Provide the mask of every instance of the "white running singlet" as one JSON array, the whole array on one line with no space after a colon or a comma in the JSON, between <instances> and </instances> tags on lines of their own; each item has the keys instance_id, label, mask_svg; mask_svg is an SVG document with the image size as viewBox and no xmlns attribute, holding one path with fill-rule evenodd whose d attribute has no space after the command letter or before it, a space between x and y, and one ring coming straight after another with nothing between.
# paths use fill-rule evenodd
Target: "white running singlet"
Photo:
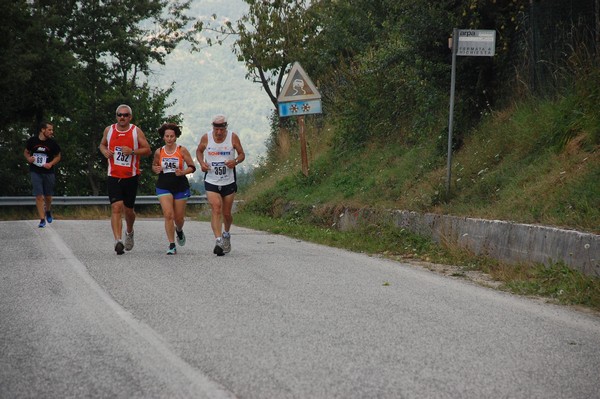
<instances>
[{"instance_id":1,"label":"white running singlet","mask_svg":"<svg viewBox=\"0 0 600 399\"><path fill-rule=\"evenodd\" d=\"M205 181L214 185L223 186L235 182L234 169L230 169L225 165L225 161L235 159L235 150L232 143L233 132L228 131L224 141L221 143L216 143L213 138L213 133L211 131L207 133L208 139L208 143L204 155L205 162L209 164L209 169L205 176Z\"/></svg>"}]
</instances>

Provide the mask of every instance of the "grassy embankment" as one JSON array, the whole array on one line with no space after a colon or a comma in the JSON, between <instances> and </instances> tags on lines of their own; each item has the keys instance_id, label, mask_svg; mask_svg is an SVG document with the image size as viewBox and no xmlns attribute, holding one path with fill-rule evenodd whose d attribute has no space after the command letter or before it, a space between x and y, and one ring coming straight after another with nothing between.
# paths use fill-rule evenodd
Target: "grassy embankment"
<instances>
[{"instance_id":1,"label":"grassy embankment","mask_svg":"<svg viewBox=\"0 0 600 399\"><path fill-rule=\"evenodd\" d=\"M477 257L456 248L438 246L423 238L385 225L362 226L358 231L340 232L332 224L333 212L344 207L398 209L547 225L600 234L600 117L596 106L600 96L596 82L587 82L570 95L554 100L529 100L486 116L478 127L466 135L462 147L454 154L450 197L445 196L446 162L445 151L440 149L441 136L410 147L393 138L349 151L333 148L335 129L326 127L318 129L307 126L310 166L309 177L301 173L300 150L297 141L284 132L278 138L279 152L256 172L256 181L239 194L246 202L235 219L238 224L334 246L399 259L419 259L429 262L460 266L451 275L466 276L473 270L484 272L500 283L500 288L519 294L546 297L564 304L574 304L600 310L600 278L587 277L561 264L546 267L542 265L504 265L492 259Z\"/></svg>"}]
</instances>

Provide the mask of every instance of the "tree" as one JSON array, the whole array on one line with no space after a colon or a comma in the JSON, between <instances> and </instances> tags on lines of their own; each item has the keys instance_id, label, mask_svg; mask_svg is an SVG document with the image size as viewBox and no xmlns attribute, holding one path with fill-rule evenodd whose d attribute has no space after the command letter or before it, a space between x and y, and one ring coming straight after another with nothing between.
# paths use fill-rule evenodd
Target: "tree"
<instances>
[{"instance_id":1,"label":"tree","mask_svg":"<svg viewBox=\"0 0 600 399\"><path fill-rule=\"evenodd\" d=\"M226 37L233 35L237 38L232 49L240 61L244 63L248 71L246 77L252 81L261 84L277 111L278 106L277 99L281 91L284 77L290 65L295 61L301 61L305 59L304 52L311 39L316 35L318 26L309 6L310 0L278 0L274 1L252 0L244 0L249 6L248 13L234 24L228 22L215 28L206 23L201 23L196 26L198 30L216 31L220 34L215 41L209 39L208 44L222 44Z\"/></svg>"},{"instance_id":2,"label":"tree","mask_svg":"<svg viewBox=\"0 0 600 399\"><path fill-rule=\"evenodd\" d=\"M50 16L52 6L40 4L34 13L34 5L24 0L0 0L0 35L4 38L0 42L0 113L0 150L3 155L0 159L0 168L5 174L0 175L0 195L13 195L29 193L30 187L27 162L23 158L22 153L26 139L32 134L36 134L39 123L53 114L64 114L70 97L69 72L75 66L75 59L65 48L60 39L60 22Z\"/></svg>"},{"instance_id":3,"label":"tree","mask_svg":"<svg viewBox=\"0 0 600 399\"><path fill-rule=\"evenodd\" d=\"M382 0L371 2L364 0L354 0L351 5L361 13L351 11L344 2L324 1L320 3L328 20L318 38L321 43L330 43L326 54L340 54L339 59L328 68L322 65L322 91L329 103L328 108L341 128L338 145L346 145L351 148L374 137L383 137L406 141L423 140L425 132L435 127L440 119L441 111L448 110L440 95L446 96L449 73L449 51L447 45L448 34L452 31L455 1L424 2L416 0ZM347 36L338 33L347 31Z\"/></svg>"},{"instance_id":4,"label":"tree","mask_svg":"<svg viewBox=\"0 0 600 399\"><path fill-rule=\"evenodd\" d=\"M150 62L155 61L162 65L166 56L183 40L194 41L193 30L184 30L190 19L183 12L189 8L189 1L139 0L127 2L127 13L123 12L123 3L119 0L78 2L71 0L75 5L73 19L64 41L79 60L80 83L78 88L80 101L72 125L77 133L76 138L78 145L85 149L79 158L86 166L84 174L93 195L98 195L106 174L98 165L104 162L97 149L104 127L113 121L114 111L119 104L126 103L132 106L136 122L145 131L155 131L159 125L154 120L165 121L164 111L169 104L164 99L171 91L151 90L139 80L150 74ZM150 167L142 173L150 175ZM169 117L174 122L178 122L179 118ZM75 169L69 175L75 175Z\"/></svg>"},{"instance_id":5,"label":"tree","mask_svg":"<svg viewBox=\"0 0 600 399\"><path fill-rule=\"evenodd\" d=\"M166 56L183 40L196 43L195 30L190 26L192 21L185 13L189 6L189 1L169 0L134 0L126 3L126 13L121 0L65 0L58 2L39 0L0 0L1 25L0 32L8 39L0 44L0 90L4 106L0 111L0 148L10 155L2 158L2 163L17 168L19 184L1 185L0 194L24 194L28 191L27 165L22 156L22 149L28 132L42 120L52 121L63 152L63 159L59 165L57 179L57 194L98 195L106 178L105 161L97 150L104 127L114 121L114 111L119 104L126 103L132 106L135 118L133 122L152 133L166 120L179 123L180 115L164 115L172 89L160 90L149 87L144 79L151 73L150 66L153 61L163 65ZM148 182L151 172L149 167L143 173Z\"/></svg>"}]
</instances>

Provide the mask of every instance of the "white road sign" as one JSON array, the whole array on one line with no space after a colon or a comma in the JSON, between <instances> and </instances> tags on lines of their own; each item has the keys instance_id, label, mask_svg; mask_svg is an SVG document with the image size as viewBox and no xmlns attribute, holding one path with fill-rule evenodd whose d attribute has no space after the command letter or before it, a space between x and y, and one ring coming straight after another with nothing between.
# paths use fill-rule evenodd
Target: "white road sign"
<instances>
[{"instance_id":1,"label":"white road sign","mask_svg":"<svg viewBox=\"0 0 600 399\"><path fill-rule=\"evenodd\" d=\"M457 56L494 56L495 50L496 30L458 30Z\"/></svg>"}]
</instances>

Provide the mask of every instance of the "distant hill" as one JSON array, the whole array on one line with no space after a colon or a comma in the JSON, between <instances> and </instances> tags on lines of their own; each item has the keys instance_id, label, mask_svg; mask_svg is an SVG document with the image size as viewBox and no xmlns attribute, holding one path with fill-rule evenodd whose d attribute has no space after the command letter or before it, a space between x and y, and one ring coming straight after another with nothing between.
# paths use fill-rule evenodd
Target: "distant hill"
<instances>
[{"instance_id":1,"label":"distant hill","mask_svg":"<svg viewBox=\"0 0 600 399\"><path fill-rule=\"evenodd\" d=\"M237 60L231 49L234 40L230 38L227 44L205 48L199 53L190 53L188 46L181 46L168 56L165 66L157 65L154 69L155 74L150 78L150 83L162 88L166 88L175 81L175 88L171 99L177 102L168 112L183 114L183 134L179 142L190 150L193 156L201 135L210 129L211 116L218 113L224 113L228 116L230 128L240 135L248 161L241 165L246 168L258 162L265 152L265 142L269 134L269 116L273 107L268 97L259 84L251 82L245 79L246 70L244 65ZM247 10L247 5L241 0L193 0L189 14L194 17L202 16L207 17L216 14L219 19L226 18L236 22Z\"/></svg>"}]
</instances>

